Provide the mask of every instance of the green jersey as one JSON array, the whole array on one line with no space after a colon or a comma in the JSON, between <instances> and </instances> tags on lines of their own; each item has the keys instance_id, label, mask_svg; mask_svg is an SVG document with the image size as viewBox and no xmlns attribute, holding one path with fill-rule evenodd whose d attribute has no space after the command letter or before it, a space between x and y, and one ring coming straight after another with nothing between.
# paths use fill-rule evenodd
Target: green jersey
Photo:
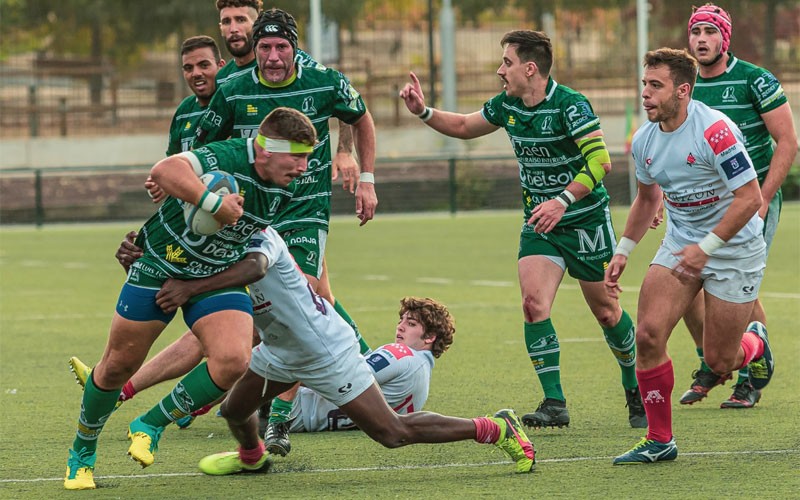
<instances>
[{"instance_id":1,"label":"green jersey","mask_svg":"<svg viewBox=\"0 0 800 500\"><path fill-rule=\"evenodd\" d=\"M222 67L218 72L215 79L217 88L221 85L240 75L247 73L256 67L257 63L255 57L251 62L243 66L237 66L235 60L231 60Z\"/></svg>"},{"instance_id":2,"label":"green jersey","mask_svg":"<svg viewBox=\"0 0 800 500\"><path fill-rule=\"evenodd\" d=\"M206 107L200 106L197 100L196 96L192 95L187 97L180 103L173 116L170 127L169 134L168 147L166 151L167 156L185 151L189 151L192 145L197 125L200 119L205 113Z\"/></svg>"},{"instance_id":3,"label":"green jersey","mask_svg":"<svg viewBox=\"0 0 800 500\"><path fill-rule=\"evenodd\" d=\"M140 230L136 243L144 251L144 255L136 263L130 272L140 272L155 278L173 277L183 279L199 278L219 273L237 261L244 255L252 235L272 224L278 212L286 207L293 194L294 183L284 188L262 180L254 170L255 152L252 139L234 139L215 143L182 154L190 161L198 174L219 169L233 174L239 185L239 193L244 199L243 214L235 225L225 227L214 235L205 236L194 234L187 229L183 209L186 203L170 196Z\"/></svg>"},{"instance_id":4,"label":"green jersey","mask_svg":"<svg viewBox=\"0 0 800 500\"><path fill-rule=\"evenodd\" d=\"M762 183L767 174L773 153L773 142L761 115L777 108L788 102L783 89L777 78L767 70L737 58L730 53L726 69L722 74L712 78L697 78L692 97L725 114L740 128L745 140L745 146L756 170L759 182Z\"/></svg>"},{"instance_id":5,"label":"green jersey","mask_svg":"<svg viewBox=\"0 0 800 500\"><path fill-rule=\"evenodd\" d=\"M531 217L533 208L542 203L555 197L564 190L586 163L575 140L600 129L600 122L585 96L569 88L559 84L550 77L546 86L544 100L533 107L526 106L520 98L506 96L505 91L485 102L481 115L490 123L506 130L518 161L523 201L525 222ZM601 180L590 194L569 206L558 226L577 224L587 220L608 203L608 194Z\"/></svg>"},{"instance_id":6,"label":"green jersey","mask_svg":"<svg viewBox=\"0 0 800 500\"><path fill-rule=\"evenodd\" d=\"M364 101L345 76L332 69L301 66L296 64L296 77L287 85L279 87L265 85L260 79L257 68L234 78L219 87L197 129L194 147L230 137L256 137L261 120L271 111L281 106L297 109L307 115L316 128L318 142L308 160L308 169L301 177L294 181L297 185L296 194L289 207L274 224L274 228L280 232L300 227L319 227L327 230L330 216L331 176L331 150L328 121L333 117L350 124L359 120L366 112Z\"/></svg>"}]
</instances>

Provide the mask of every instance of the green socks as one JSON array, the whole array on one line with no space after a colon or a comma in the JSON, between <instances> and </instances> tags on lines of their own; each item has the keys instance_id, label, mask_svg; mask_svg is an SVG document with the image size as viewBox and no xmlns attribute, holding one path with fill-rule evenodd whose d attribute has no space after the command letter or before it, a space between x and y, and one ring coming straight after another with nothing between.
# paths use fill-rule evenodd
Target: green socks
<instances>
[{"instance_id":1,"label":"green socks","mask_svg":"<svg viewBox=\"0 0 800 500\"><path fill-rule=\"evenodd\" d=\"M370 347L362 337L358 328L358 327L338 300L337 298L334 304L334 308L337 313L351 326L359 343L360 349L360 354L365 355L371 353L372 351Z\"/></svg>"},{"instance_id":2,"label":"green socks","mask_svg":"<svg viewBox=\"0 0 800 500\"><path fill-rule=\"evenodd\" d=\"M99 389L94 383L91 373L86 382L82 399L81 412L79 417L78 426L72 449L83 456L94 453L97 447L97 439L108 418L115 409L121 389L107 391Z\"/></svg>"},{"instance_id":3,"label":"green socks","mask_svg":"<svg viewBox=\"0 0 800 500\"><path fill-rule=\"evenodd\" d=\"M293 406L293 401L285 401L277 397L272 399L269 418L269 423L271 424L287 422L289 420L291 411Z\"/></svg>"},{"instance_id":4,"label":"green socks","mask_svg":"<svg viewBox=\"0 0 800 500\"><path fill-rule=\"evenodd\" d=\"M709 366L705 363L704 356L704 352L702 347L700 347L695 349L701 362L700 371L712 372L712 371Z\"/></svg>"},{"instance_id":5,"label":"green socks","mask_svg":"<svg viewBox=\"0 0 800 500\"><path fill-rule=\"evenodd\" d=\"M205 361L196 367L179 382L171 392L140 418L144 423L156 427L163 427L218 399L227 391L221 389L213 382L208 371L207 362Z\"/></svg>"},{"instance_id":6,"label":"green socks","mask_svg":"<svg viewBox=\"0 0 800 500\"><path fill-rule=\"evenodd\" d=\"M543 321L532 323L524 323L524 333L527 351L543 389L544 397L564 401L565 399L560 381L560 347L555 330L549 318Z\"/></svg>"},{"instance_id":7,"label":"green socks","mask_svg":"<svg viewBox=\"0 0 800 500\"><path fill-rule=\"evenodd\" d=\"M629 315L623 310L620 320L617 325L611 328L603 328L604 334L607 344L616 358L621 370L622 385L627 390L638 387L635 369L635 330L634 325Z\"/></svg>"}]
</instances>

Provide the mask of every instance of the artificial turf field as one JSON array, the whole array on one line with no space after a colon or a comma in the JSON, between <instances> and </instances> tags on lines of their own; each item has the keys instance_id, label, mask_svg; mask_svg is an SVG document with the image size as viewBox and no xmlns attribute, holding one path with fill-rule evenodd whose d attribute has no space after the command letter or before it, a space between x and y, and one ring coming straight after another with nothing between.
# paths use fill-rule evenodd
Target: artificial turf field
<instances>
[{"instance_id":1,"label":"artificial turf field","mask_svg":"<svg viewBox=\"0 0 800 500\"><path fill-rule=\"evenodd\" d=\"M72 354L93 365L102 353L111 316L124 275L113 256L124 233L140 224L0 227L0 398L0 498L392 498L679 498L800 498L800 204L787 204L771 254L761 295L769 316L769 332L776 355L776 375L755 409L721 411L718 404L730 395L730 384L713 390L707 399L688 408L676 402L689 385L698 361L688 334L681 324L674 332L669 346L676 372L672 417L680 454L675 462L613 468L610 460L636 443L644 431L630 428L617 366L573 279L564 279L551 316L560 336L562 380L571 415L570 428L528 431L537 451L536 472L518 476L503 451L470 442L385 449L359 432L294 434L291 454L277 459L269 474L211 477L198 472L197 463L206 454L235 449L223 420L208 414L183 431L171 425L162 437L155 465L143 470L127 458L126 424L151 406L173 386L164 384L139 394L113 414L100 439L95 491L65 492L61 483L79 409L80 391L66 365ZM328 250L333 289L373 347L393 340L400 298L405 295L432 296L446 303L457 320L455 345L436 362L426 410L471 418L509 407L521 414L534 410L542 396L523 345L522 319L516 273L516 250L521 214L507 212L381 216L360 229L355 218L334 218ZM634 252L623 280L623 306L635 317L638 285L660 239L661 231L648 235ZM155 345L151 355L184 332L183 322L178 317ZM624 226L625 210L614 210L617 232Z\"/></svg>"}]
</instances>

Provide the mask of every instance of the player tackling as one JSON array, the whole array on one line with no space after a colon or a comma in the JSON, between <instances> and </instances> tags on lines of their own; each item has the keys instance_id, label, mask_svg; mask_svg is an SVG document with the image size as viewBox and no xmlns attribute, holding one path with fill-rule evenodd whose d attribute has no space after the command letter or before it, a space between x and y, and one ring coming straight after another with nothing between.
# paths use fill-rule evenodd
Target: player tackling
<instances>
[{"instance_id":1,"label":"player tackling","mask_svg":"<svg viewBox=\"0 0 800 500\"><path fill-rule=\"evenodd\" d=\"M640 293L636 331L637 360L636 371L648 422L648 434L632 449L614 459L613 464L636 464L676 459L678 452L672 432L671 394L674 384L673 365L665 347L670 334L699 291L703 291L706 306L703 337L705 361L716 374L723 374L749 366L751 384L758 389L765 387L772 377L774 365L765 327L759 321L748 324L765 269L766 247L762 233L763 222L757 213L762 203L756 172L745 148L741 133L734 123L724 115L691 98L698 71L698 62L684 50L662 48L644 55L643 104L649 121L636 132L632 145L639 190L630 211L623 235L606 272L606 287L611 297L618 297L620 290L619 279L626 266L629 253L647 231L663 197L668 216L666 234L645 276Z\"/></svg>"}]
</instances>

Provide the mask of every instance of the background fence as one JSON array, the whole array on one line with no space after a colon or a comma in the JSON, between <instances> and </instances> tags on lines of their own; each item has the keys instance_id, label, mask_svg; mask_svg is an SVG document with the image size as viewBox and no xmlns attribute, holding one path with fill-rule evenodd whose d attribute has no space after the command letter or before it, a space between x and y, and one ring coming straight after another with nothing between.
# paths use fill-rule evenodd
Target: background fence
<instances>
[{"instance_id":1,"label":"background fence","mask_svg":"<svg viewBox=\"0 0 800 500\"><path fill-rule=\"evenodd\" d=\"M41 146L30 138L86 138L101 146L105 138L143 134L165 135L175 107L189 92L181 75L178 48L184 38L202 33L215 37L222 48L213 0L188 4L174 0L111 2L99 0L22 0L0 3L0 149L22 144L33 149ZM507 30L522 28L542 29L550 34L555 48L554 78L586 94L599 114L614 154L614 171L605 181L616 203L628 203L628 161L621 148L625 118L638 108L635 0L497 0L491 3L475 0L453 0L457 17L456 34L457 110L471 112L502 88L495 73L501 57L500 39ZM439 0L325 0L322 7L329 21L324 53L316 57L345 73L363 95L375 119L379 133L403 138L403 130L422 127L396 96L411 69L421 77L429 105L440 104ZM95 164L67 169L57 159L36 169L8 169L0 150L0 223L124 219L141 219L153 211L141 188L147 165L132 159L129 167L110 167L99 150ZM438 148L424 149L412 138L400 158L378 158L380 212L518 208L520 195L516 163L510 154L486 156L486 150L454 153ZM800 103L800 1L737 0L722 2L735 19L731 50L744 59L769 67L781 80L797 114ZM694 0L651 0L649 46L685 47L687 20ZM298 18L303 46L309 9L305 2L274 1L265 3L285 8ZM335 186L334 213L352 213L352 199ZM796 197L799 173L796 165L785 187L789 198Z\"/></svg>"}]
</instances>

